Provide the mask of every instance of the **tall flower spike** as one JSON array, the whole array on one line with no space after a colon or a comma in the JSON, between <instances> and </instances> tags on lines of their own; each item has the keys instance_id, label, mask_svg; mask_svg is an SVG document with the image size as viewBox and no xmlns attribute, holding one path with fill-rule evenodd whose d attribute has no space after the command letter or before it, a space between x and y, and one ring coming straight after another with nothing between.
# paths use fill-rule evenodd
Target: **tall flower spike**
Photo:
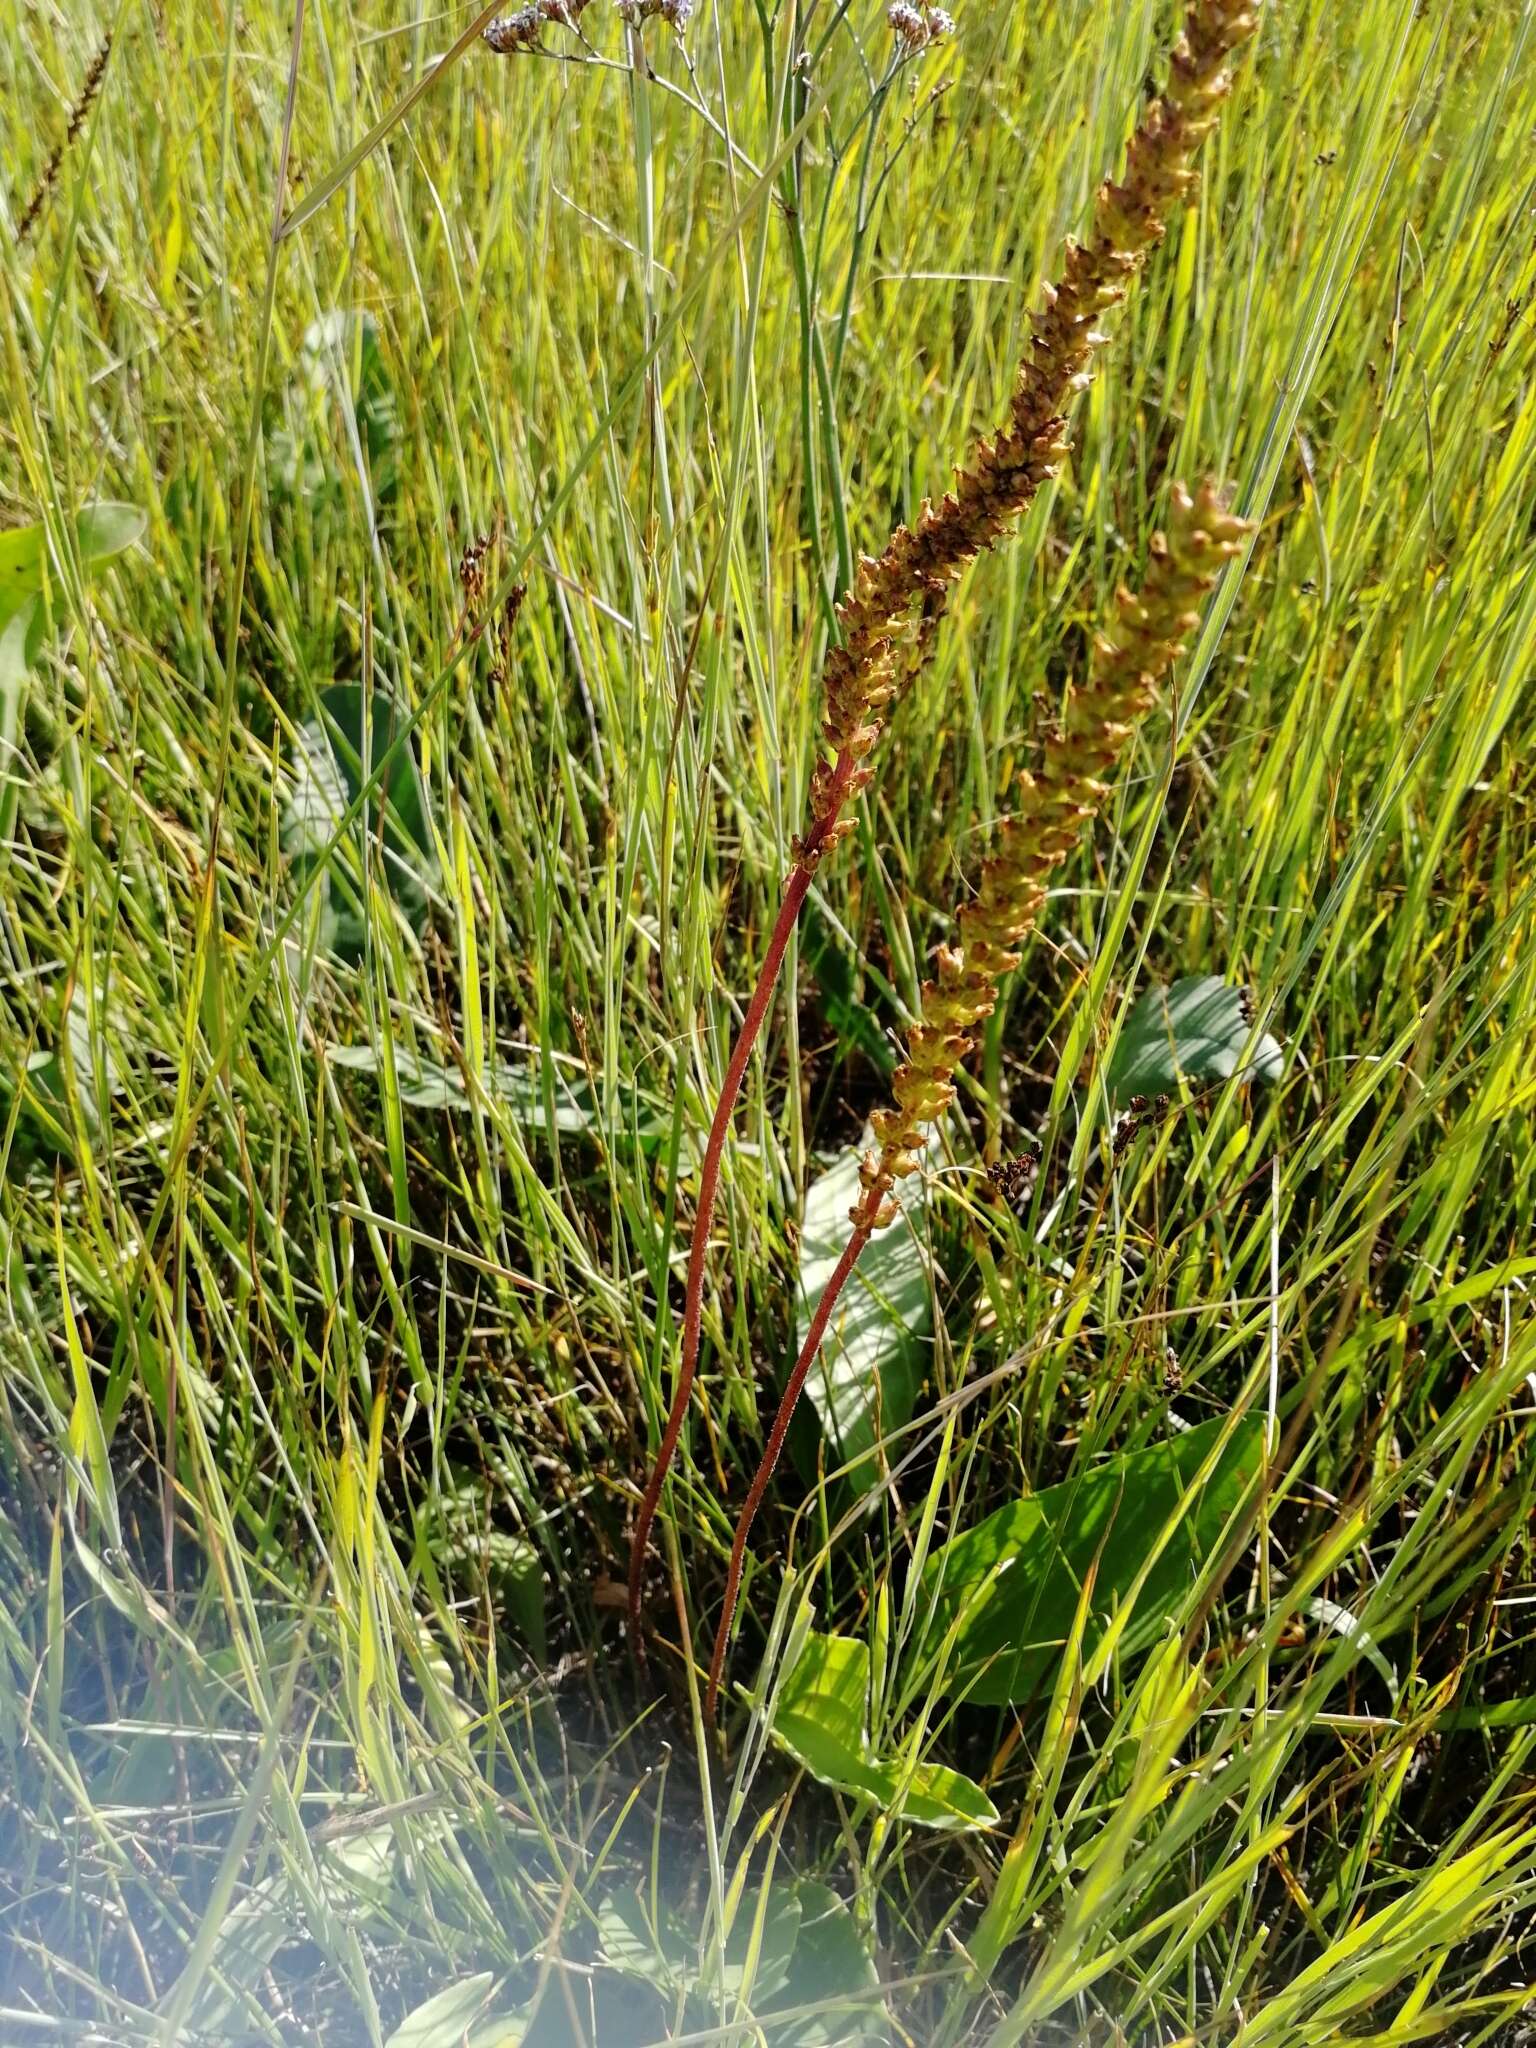
<instances>
[{"instance_id":1,"label":"tall flower spike","mask_svg":"<svg viewBox=\"0 0 1536 2048\"><path fill-rule=\"evenodd\" d=\"M839 1295L870 1236L895 1217L895 1183L919 1168L929 1127L954 1098L956 1069L974 1045L973 1029L994 1010L1000 978L1019 963L1018 943L1035 923L1051 876L1110 793L1105 778L1198 624L1198 604L1227 560L1239 552L1251 527L1228 513L1209 484L1194 499L1175 485L1167 534L1154 537L1142 594L1118 591L1114 630L1097 641L1091 673L1082 689L1070 692L1059 724L1046 741L1042 767L1020 778L1018 809L1001 826L996 849L982 869L976 893L957 913L961 944L939 949L936 976L923 984L918 1018L892 1083L895 1105L872 1118L877 1145L860 1164L861 1196L850 1210L851 1235L816 1307L736 1528L706 1699L706 1717L714 1713L750 1529L779 1457L791 1417Z\"/></svg>"},{"instance_id":2,"label":"tall flower spike","mask_svg":"<svg viewBox=\"0 0 1536 2048\"><path fill-rule=\"evenodd\" d=\"M1089 680L1069 693L1059 725L1048 737L1040 770L1020 776L1018 808L1000 826L997 849L983 867L976 893L957 913L961 944L939 949L936 976L923 985L918 1019L892 1083L895 1104L871 1119L877 1147L861 1164L862 1193L849 1215L856 1228L876 1229L892 1219L894 1183L918 1168L926 1140L924 1132L954 1099L954 1071L974 1045L973 1030L995 1007L998 981L1019 963L1018 944L1035 923L1051 878L1109 793L1108 774L1198 622L1198 604L1227 560L1239 552L1250 526L1228 512L1207 483L1193 500L1180 484L1174 487L1168 531L1153 538L1146 584L1139 595L1120 588L1114 632L1098 639Z\"/></svg>"},{"instance_id":3,"label":"tall flower spike","mask_svg":"<svg viewBox=\"0 0 1536 2048\"><path fill-rule=\"evenodd\" d=\"M980 442L970 467L957 470L953 488L937 505L926 503L914 527L898 527L879 558L863 558L852 590L837 609L844 642L829 655L825 669L826 739L836 759L821 764L811 792L813 819L835 804L838 815L821 827L814 849L825 852L853 827L839 813L871 778L868 762L901 670L897 646L918 603L931 616L970 561L1009 531L1067 452L1065 410L1091 379L1093 357L1108 339L1098 323L1120 301L1198 179L1193 160L1214 126L1231 82L1227 59L1258 25L1254 6L1230 0L1194 0L1171 60L1169 86L1151 103L1129 146L1124 179L1101 186L1087 242L1069 241L1063 276L1044 291L1006 425L993 439Z\"/></svg>"},{"instance_id":4,"label":"tall flower spike","mask_svg":"<svg viewBox=\"0 0 1536 2048\"><path fill-rule=\"evenodd\" d=\"M1119 301L1195 182L1193 162L1231 85L1226 60L1257 26L1256 0L1191 0L1163 94L1152 101L1129 146L1123 180L1100 188L1088 242L1069 244L1062 278L1045 290L1005 427L979 447L939 505L928 504L913 527L899 527L878 557L865 557L837 611L841 636L824 666L826 749L811 779L809 825L794 842L792 869L720 1091L703 1157L686 1280L681 1353L673 1398L633 1533L629 1577L630 1641L642 1660L641 1591L649 1534L682 1427L697 1366L705 1266L723 1149L746 1068L799 913L820 860L854 828L843 812L873 777L869 759L880 738L892 699L916 674L936 633L952 584L976 555L1008 531L1066 452L1066 411L1090 378L1104 314Z\"/></svg>"}]
</instances>

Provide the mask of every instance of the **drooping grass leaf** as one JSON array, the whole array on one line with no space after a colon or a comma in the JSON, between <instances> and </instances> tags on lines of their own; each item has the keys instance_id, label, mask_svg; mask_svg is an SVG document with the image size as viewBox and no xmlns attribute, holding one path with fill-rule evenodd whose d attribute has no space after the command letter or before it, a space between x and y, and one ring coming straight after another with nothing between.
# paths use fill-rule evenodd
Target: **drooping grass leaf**
<instances>
[{"instance_id":1,"label":"drooping grass leaf","mask_svg":"<svg viewBox=\"0 0 1536 2048\"><path fill-rule=\"evenodd\" d=\"M1173 1090L1182 1079L1196 1084L1229 1079L1246 1059L1245 1077L1273 1083L1284 1069L1280 1044L1266 1031L1250 1046L1253 1035L1244 991L1212 975L1185 977L1168 986L1159 984L1142 992L1124 1022L1105 1077L1111 1099L1118 1103L1138 1094L1155 1095Z\"/></svg>"},{"instance_id":2,"label":"drooping grass leaf","mask_svg":"<svg viewBox=\"0 0 1536 2048\"><path fill-rule=\"evenodd\" d=\"M1049 1679L1074 1619L1085 1575L1096 1566L1092 1616L1083 1636L1086 1655L1101 1638L1107 1621L1131 1595L1142 1568L1157 1554L1136 1597L1135 1617L1123 1641L1127 1649L1143 1648L1177 1607L1258 1472L1265 1426L1257 1418L1217 1418L1149 1447L1115 1457L1077 1477L999 1510L935 1551L925 1571L924 1596L935 1601L932 1642L963 1614L948 1686L977 1702L997 1704L1027 1700ZM1232 1432L1198 1489L1196 1478L1228 1428Z\"/></svg>"},{"instance_id":3,"label":"drooping grass leaf","mask_svg":"<svg viewBox=\"0 0 1536 2048\"><path fill-rule=\"evenodd\" d=\"M874 1798L886 1811L927 1827L960 1832L995 1825L997 1810L978 1785L958 1772L925 1761L912 1768L901 1760L874 1757L866 1724L870 1667L868 1646L860 1639L811 1633L774 1701L772 1732L776 1741L820 1781L837 1789Z\"/></svg>"},{"instance_id":4,"label":"drooping grass leaf","mask_svg":"<svg viewBox=\"0 0 1536 2048\"><path fill-rule=\"evenodd\" d=\"M899 1218L869 1241L837 1304L819 1359L805 1382L833 1460L840 1464L864 1456L883 1434L909 1421L924 1373L932 1318L928 1260L918 1235L923 1206L921 1186L909 1181L914 1190ZM842 1254L850 1234L849 1210L859 1194L859 1149L850 1149L808 1189L801 1229L796 1347L802 1344L825 1283ZM853 1473L853 1485L868 1484L867 1465Z\"/></svg>"}]
</instances>

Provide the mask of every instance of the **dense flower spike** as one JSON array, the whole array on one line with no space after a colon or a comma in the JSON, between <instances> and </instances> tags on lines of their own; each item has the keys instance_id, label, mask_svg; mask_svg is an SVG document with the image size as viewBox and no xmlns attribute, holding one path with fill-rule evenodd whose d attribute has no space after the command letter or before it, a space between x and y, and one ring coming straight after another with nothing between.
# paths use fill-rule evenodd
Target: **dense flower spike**
<instances>
[{"instance_id":1,"label":"dense flower spike","mask_svg":"<svg viewBox=\"0 0 1536 2048\"><path fill-rule=\"evenodd\" d=\"M878 1146L861 1164L862 1193L850 1212L851 1236L823 1291L784 1393L736 1528L706 1697L706 1716L713 1717L750 1529L779 1457L790 1420L841 1291L872 1234L895 1217L894 1185L919 1167L929 1126L954 1099L954 1071L973 1045L972 1029L995 1007L998 980L1019 963L1018 943L1036 921L1049 878L1108 795L1105 776L1198 622L1197 605L1227 560L1239 552L1250 526L1228 513L1208 484L1194 500L1176 484L1167 535L1154 537L1146 585L1139 596L1120 590L1114 634L1098 639L1090 679L1069 696L1059 725L1047 740L1041 769L1020 779L1020 809L1001 826L996 851L983 867L976 895L957 912L962 944L939 949L937 976L923 985L919 1018L908 1038L906 1058L892 1079L896 1105L872 1119Z\"/></svg>"},{"instance_id":2,"label":"dense flower spike","mask_svg":"<svg viewBox=\"0 0 1536 2048\"><path fill-rule=\"evenodd\" d=\"M1045 290L1005 428L979 448L939 505L927 504L913 527L899 527L878 557L864 557L837 613L842 641L826 657L824 736L828 752L812 775L809 826L793 845L794 865L716 1106L702 1166L686 1286L682 1350L673 1400L632 1539L629 1596L631 1641L641 1655L640 1606L644 1557L664 1478L674 1454L697 1366L704 1270L722 1152L735 1102L795 922L820 859L854 829L844 810L873 777L869 757L878 743L891 701L918 670L942 617L950 588L973 558L1008 532L1066 453L1066 411L1089 380L1105 312L1117 304L1195 182L1193 162L1231 85L1226 60L1257 26L1253 0L1191 0L1163 94L1152 101L1129 146L1123 180L1100 188L1088 241L1069 243L1063 277Z\"/></svg>"},{"instance_id":3,"label":"dense flower spike","mask_svg":"<svg viewBox=\"0 0 1536 2048\"><path fill-rule=\"evenodd\" d=\"M66 153L79 137L102 85L113 44L113 33L109 30L104 36L88 69L79 92L71 108L64 136L50 153L37 180L30 198L16 226L14 239L18 248L25 243L55 188Z\"/></svg>"},{"instance_id":4,"label":"dense flower spike","mask_svg":"<svg viewBox=\"0 0 1536 2048\"><path fill-rule=\"evenodd\" d=\"M834 801L839 809L870 780L865 760L878 738L900 665L899 643L916 606L942 607L948 588L976 555L1007 533L1067 452L1065 408L1090 379L1093 356L1107 338L1098 323L1125 296L1132 280L1165 232L1167 220L1195 186L1194 158L1214 125L1231 82L1226 59L1257 26L1254 8L1227 0L1195 0L1173 54L1168 87L1150 106L1129 147L1123 182L1105 181L1096 200L1092 234L1086 243L1069 242L1063 277L1045 289L1005 429L979 445L972 466L957 471L954 487L938 505L926 504L914 527L899 527L879 558L865 558L838 615L844 639L825 664L827 719L823 733L839 760L822 764L812 791L813 819ZM835 819L822 829L814 848L824 852L851 828Z\"/></svg>"},{"instance_id":5,"label":"dense flower spike","mask_svg":"<svg viewBox=\"0 0 1536 2048\"><path fill-rule=\"evenodd\" d=\"M871 1119L878 1147L861 1164L862 1195L849 1214L855 1227L878 1228L895 1214L890 1192L921 1163L925 1131L954 1099L954 1070L972 1048L974 1027L995 1008L998 981L1019 963L1018 943L1035 923L1050 879L1109 793L1106 776L1198 621L1197 605L1226 561L1239 550L1249 527L1226 511L1208 484L1195 499L1175 485L1167 535L1154 537L1146 585L1140 595L1120 590L1114 634L1098 639L1092 672L1084 688L1070 692L1060 723L1047 740L1042 767L1020 778L1018 808L1000 827L998 848L984 866L975 896L958 911L960 945L939 948L936 976L923 984L919 1017L892 1083L895 1105Z\"/></svg>"}]
</instances>

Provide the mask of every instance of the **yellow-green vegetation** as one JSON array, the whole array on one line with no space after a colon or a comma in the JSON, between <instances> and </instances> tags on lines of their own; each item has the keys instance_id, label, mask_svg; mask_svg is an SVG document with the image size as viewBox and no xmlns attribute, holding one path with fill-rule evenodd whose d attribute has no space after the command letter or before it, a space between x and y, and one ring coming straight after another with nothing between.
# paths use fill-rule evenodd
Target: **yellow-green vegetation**
<instances>
[{"instance_id":1,"label":"yellow-green vegetation","mask_svg":"<svg viewBox=\"0 0 1536 2048\"><path fill-rule=\"evenodd\" d=\"M830 773L823 737L843 599L1008 411L1066 235L1084 236L1180 31L1170 3L883 8L873 0L543 0L482 36L492 10L12 0L0 63L0 2043L632 2045L1521 2043L1536 1900L1536 1130L1536 21L1522 0L1268 0L1234 39L1232 92L1105 342L1011 542L871 613L883 729L800 910L722 1157L693 1389L643 1585L648 1667L631 1662L624 1585L637 1509L676 1383L688 1233L726 1062ZM931 982L980 910L954 915L1062 758L1095 654L1203 475L1251 526L1095 786L991 1008L973 1003L932 1136L849 1283L753 1527L717 1728L702 1699L734 1527Z\"/></svg>"}]
</instances>

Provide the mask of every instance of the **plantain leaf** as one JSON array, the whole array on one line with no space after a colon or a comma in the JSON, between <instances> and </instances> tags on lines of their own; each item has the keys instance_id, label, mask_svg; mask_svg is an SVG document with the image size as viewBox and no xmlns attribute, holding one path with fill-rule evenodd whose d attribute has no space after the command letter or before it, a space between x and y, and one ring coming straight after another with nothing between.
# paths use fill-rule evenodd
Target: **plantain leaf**
<instances>
[{"instance_id":1,"label":"plantain leaf","mask_svg":"<svg viewBox=\"0 0 1536 2048\"><path fill-rule=\"evenodd\" d=\"M134 505L105 500L81 509L75 516L76 541L82 564L87 570L132 546L145 533L146 515ZM47 565L46 529L40 521L0 533L0 615L9 612L21 599L41 593Z\"/></svg>"},{"instance_id":2,"label":"plantain leaf","mask_svg":"<svg viewBox=\"0 0 1536 2048\"><path fill-rule=\"evenodd\" d=\"M854 1487L869 1484L871 1474L865 1456L882 1435L910 1420L926 1366L932 1313L928 1260L918 1235L924 1200L920 1186L907 1201L901 1216L871 1240L845 1286L806 1386L834 1462L862 1461L851 1477ZM849 1210L859 1193L859 1149L850 1148L808 1189L801 1228L797 1348L802 1345L820 1295L851 1234Z\"/></svg>"},{"instance_id":3,"label":"plantain leaf","mask_svg":"<svg viewBox=\"0 0 1536 2048\"><path fill-rule=\"evenodd\" d=\"M82 508L76 519L77 540L82 560L88 568L125 551L142 537L147 525L146 515L139 507L127 503L104 501Z\"/></svg>"},{"instance_id":4,"label":"plantain leaf","mask_svg":"<svg viewBox=\"0 0 1536 2048\"><path fill-rule=\"evenodd\" d=\"M773 1702L773 1739L821 1782L844 1791L873 1798L889 1813L930 1828L962 1832L996 1824L998 1812L979 1786L961 1774L928 1761L911 1768L903 1759L879 1759L872 1755L866 1720L870 1670L868 1646L859 1639L811 1633Z\"/></svg>"},{"instance_id":5,"label":"plantain leaf","mask_svg":"<svg viewBox=\"0 0 1536 2048\"><path fill-rule=\"evenodd\" d=\"M387 692L344 682L320 693L320 715L300 727L293 766L293 782L282 825L283 843L300 875L321 857L335 829L398 738L404 717ZM412 742L406 741L391 758L380 787L373 792L357 824L371 851L382 856L382 874L392 899L415 932L424 928L430 891L437 878L437 865L427 822L425 797ZM365 912L350 874L333 854L325 877L328 917L323 929L326 944L342 958L354 959L361 955L366 935Z\"/></svg>"},{"instance_id":6,"label":"plantain leaf","mask_svg":"<svg viewBox=\"0 0 1536 2048\"><path fill-rule=\"evenodd\" d=\"M1158 1553L1136 1598L1135 1618L1122 1641L1127 1651L1146 1647L1183 1600L1259 1470L1265 1425L1257 1419L1219 1417L1144 1449L1110 1458L1080 1476L1009 1505L943 1545L930 1559L924 1575L924 1600L933 1602L929 1642L960 1623L948 1688L978 1703L999 1704L1028 1700L1050 1678L1073 1621L1086 1574L1096 1566L1092 1613L1084 1635L1085 1656L1101 1638L1110 1617L1131 1597L1138 1573ZM1196 1477L1229 1428L1211 1472L1195 1491Z\"/></svg>"},{"instance_id":7,"label":"plantain leaf","mask_svg":"<svg viewBox=\"0 0 1536 2048\"><path fill-rule=\"evenodd\" d=\"M0 589L0 778L12 775L11 756L21 725L27 678L40 656L43 630L43 607L37 594L22 594L8 599Z\"/></svg>"},{"instance_id":8,"label":"plantain leaf","mask_svg":"<svg viewBox=\"0 0 1536 2048\"><path fill-rule=\"evenodd\" d=\"M540 1554L533 1543L503 1531L491 1531L477 1539L487 1577L506 1614L540 1666L547 1658L546 1612L544 1573Z\"/></svg>"},{"instance_id":9,"label":"plantain leaf","mask_svg":"<svg viewBox=\"0 0 1536 2048\"><path fill-rule=\"evenodd\" d=\"M41 656L45 619L41 595L47 567L46 533L42 523L35 523L0 533L0 783L9 783L11 757L21 727L27 680ZM85 571L134 544L146 528L145 514L132 505L105 501L82 509L76 516L77 544ZM7 827L13 793L0 798L0 836Z\"/></svg>"},{"instance_id":10,"label":"plantain leaf","mask_svg":"<svg viewBox=\"0 0 1536 2048\"><path fill-rule=\"evenodd\" d=\"M630 1083L620 1083L621 1119L606 1120L586 1078L559 1061L554 1072L553 1128L558 1132L576 1134L606 1131L610 1141L622 1136L632 1138L643 1152L652 1153L668 1141L671 1120L665 1106ZM462 1071L405 1046L396 1046L394 1056L401 1102L414 1107L466 1112L472 1105L472 1093ZM499 1059L488 1062L479 1079L480 1092L490 1104L507 1108L527 1133L546 1133L551 1122L539 1074L532 1064L521 1066ZM379 1045L330 1046L325 1057L330 1065L354 1072L373 1074L381 1070L384 1055Z\"/></svg>"},{"instance_id":11,"label":"plantain leaf","mask_svg":"<svg viewBox=\"0 0 1536 2048\"><path fill-rule=\"evenodd\" d=\"M857 952L849 952L823 916L808 920L802 942L802 956L807 970L818 986L820 1011L838 1037L839 1058L858 1052L883 1074L889 1074L897 1062L893 1045L864 996Z\"/></svg>"},{"instance_id":12,"label":"plantain leaf","mask_svg":"<svg viewBox=\"0 0 1536 2048\"><path fill-rule=\"evenodd\" d=\"M1105 1079L1111 1099L1120 1103L1135 1095L1156 1095L1174 1090L1182 1079L1197 1084L1231 1078L1244 1065L1243 1077L1273 1083L1283 1070L1283 1051L1273 1036L1263 1032L1254 1043L1246 992L1214 976L1195 976L1147 989L1136 1001L1122 1026Z\"/></svg>"},{"instance_id":13,"label":"plantain leaf","mask_svg":"<svg viewBox=\"0 0 1536 2048\"><path fill-rule=\"evenodd\" d=\"M698 1934L665 1905L654 1922L638 1894L624 1890L610 1897L599 1910L598 1925L603 1954L610 1967L667 1993L696 1990L712 1981L712 1959L707 1950L701 1954ZM754 2002L784 1991L799 1936L801 1905L793 1889L775 1886L769 1898L751 1979L751 1996ZM725 1948L724 1972L719 1987L734 1997L747 1989L747 1961L755 1928L755 1903L744 1900L736 1915Z\"/></svg>"},{"instance_id":14,"label":"plantain leaf","mask_svg":"<svg viewBox=\"0 0 1536 2048\"><path fill-rule=\"evenodd\" d=\"M881 2048L891 2040L874 1960L849 1907L826 1885L804 1879L794 1887L800 1908L800 1934L794 1953L790 1985L781 2004L795 2008L818 2006L824 2008L792 2019L775 2019L771 2013L761 2019L770 2048Z\"/></svg>"},{"instance_id":15,"label":"plantain leaf","mask_svg":"<svg viewBox=\"0 0 1536 2048\"><path fill-rule=\"evenodd\" d=\"M487 2001L496 1978L488 1971L461 1980L439 1991L407 2015L389 2036L384 2048L464 2048Z\"/></svg>"}]
</instances>

